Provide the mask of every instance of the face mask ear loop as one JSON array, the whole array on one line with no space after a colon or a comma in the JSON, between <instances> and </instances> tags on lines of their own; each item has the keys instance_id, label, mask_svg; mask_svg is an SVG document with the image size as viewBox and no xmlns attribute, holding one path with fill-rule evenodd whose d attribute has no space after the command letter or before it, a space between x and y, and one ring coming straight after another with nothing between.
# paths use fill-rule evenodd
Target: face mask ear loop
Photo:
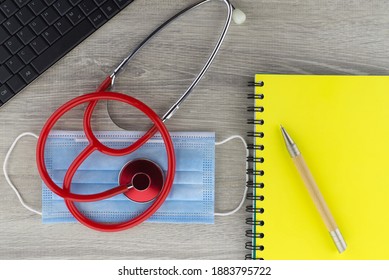
<instances>
[{"instance_id":1,"label":"face mask ear loop","mask_svg":"<svg viewBox=\"0 0 389 280\"><path fill-rule=\"evenodd\" d=\"M217 216L226 216L231 215L237 212L243 205L244 204L248 189L247 184L244 185L246 185L244 191L243 196L240 203L239 204L236 208L232 210L227 212L219 213L215 212L214 215ZM242 142L245 148L246 152L246 158L249 157L249 153L247 145L247 143L243 137L239 135L233 135L224 140L220 142L215 142L215 144L216 146L221 145L231 140L236 139L240 139ZM248 174L246 172L246 183L248 182L249 178ZM246 171L248 168L248 162L246 159Z\"/></svg>"},{"instance_id":2,"label":"face mask ear loop","mask_svg":"<svg viewBox=\"0 0 389 280\"><path fill-rule=\"evenodd\" d=\"M6 180L9 185L14 191L23 207L27 208L26 209L39 215L42 215L42 213L32 208L25 203L18 190L13 184L10 179L7 172L7 167L9 159L16 145L20 139L26 136L31 136L37 139L39 138L35 133L26 132L19 135L14 141L8 151L5 157L3 165L3 172ZM232 210L227 212L219 213L215 212L214 216L226 216L231 215L237 212L244 204L248 189L246 185L240 204L236 208ZM224 144L234 139L240 139L244 145L246 152L246 157L248 157L249 153L247 148L247 144L243 137L239 135L234 135L220 142L215 143L216 146ZM248 162L246 160L246 171L248 167ZM248 180L248 174L246 174L246 183Z\"/></svg>"},{"instance_id":3,"label":"face mask ear loop","mask_svg":"<svg viewBox=\"0 0 389 280\"><path fill-rule=\"evenodd\" d=\"M30 132L26 132L21 134L14 140L5 157L3 165L3 172L6 180L9 185L14 191L23 207L27 208L26 209L39 215L42 215L42 213L32 208L25 203L19 192L15 186L14 186L9 177L7 171L7 167L9 158L18 141L25 136L31 136L37 139L39 137L35 134Z\"/></svg>"}]
</instances>

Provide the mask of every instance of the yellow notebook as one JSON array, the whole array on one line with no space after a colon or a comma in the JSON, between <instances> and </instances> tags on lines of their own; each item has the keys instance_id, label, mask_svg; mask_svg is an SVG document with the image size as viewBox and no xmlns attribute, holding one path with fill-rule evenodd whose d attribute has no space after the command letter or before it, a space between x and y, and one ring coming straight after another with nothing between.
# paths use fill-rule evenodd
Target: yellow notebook
<instances>
[{"instance_id":1,"label":"yellow notebook","mask_svg":"<svg viewBox=\"0 0 389 280\"><path fill-rule=\"evenodd\" d=\"M284 75L257 74L255 78L254 111L254 160L253 172L253 205L247 209L254 214L247 222L254 225L248 234L254 238L246 246L252 250L251 258L278 259L340 259L362 259L366 260L389 259L389 76L340 76ZM280 129L281 123L295 141L340 229L347 244L346 252L339 254L286 148Z\"/></svg>"}]
</instances>

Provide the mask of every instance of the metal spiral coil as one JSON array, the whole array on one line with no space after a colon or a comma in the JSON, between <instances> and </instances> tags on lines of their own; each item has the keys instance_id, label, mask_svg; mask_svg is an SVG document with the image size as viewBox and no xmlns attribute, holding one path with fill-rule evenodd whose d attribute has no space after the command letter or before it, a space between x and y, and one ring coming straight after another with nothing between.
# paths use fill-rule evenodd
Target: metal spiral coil
<instances>
[{"instance_id":1,"label":"metal spiral coil","mask_svg":"<svg viewBox=\"0 0 389 280\"><path fill-rule=\"evenodd\" d=\"M264 163L265 159L258 154L265 149L264 145L259 143L265 136L265 134L257 129L254 131L247 132L247 136L253 138L253 144L248 145L248 149L250 150L250 155L246 159L250 166L246 171L249 176L249 180L246 184L250 191L246 194L246 199L252 201L251 205L246 206L246 212L251 213L250 217L246 218L246 224L250 226L251 228L247 230L245 236L251 240L246 242L245 249L252 251L244 257L247 259L258 259L262 260L262 258L258 257L258 251L262 251L266 248L261 244L259 244L264 237L264 233L258 230L258 227L263 227L265 223L264 221L260 219L260 215L266 210L262 207L259 207L259 202L265 199L264 195L259 194L260 189L263 189L265 186L264 182L261 182L261 178L265 175L265 171L259 168L258 165ZM247 107L247 111L252 112L256 115L253 119L248 119L247 123L256 126L261 126L265 123L263 119L261 119L260 114L265 111L263 106L259 106L256 104L266 97L263 93L249 93L247 98L256 102L254 106ZM265 82L251 82L247 85L254 87L263 87Z\"/></svg>"},{"instance_id":2,"label":"metal spiral coil","mask_svg":"<svg viewBox=\"0 0 389 280\"><path fill-rule=\"evenodd\" d=\"M248 188L262 188L260 189L264 188L264 183L261 182L261 183L254 182L250 180L246 183L246 184Z\"/></svg>"},{"instance_id":3,"label":"metal spiral coil","mask_svg":"<svg viewBox=\"0 0 389 280\"><path fill-rule=\"evenodd\" d=\"M247 161L250 163L256 163L254 162L262 163L264 162L264 158L262 157L257 157L249 156L248 158L247 156Z\"/></svg>"},{"instance_id":4,"label":"metal spiral coil","mask_svg":"<svg viewBox=\"0 0 389 280\"><path fill-rule=\"evenodd\" d=\"M264 133L262 132L258 132L250 131L252 132L247 132L247 136L249 137L262 138L264 137Z\"/></svg>"},{"instance_id":5,"label":"metal spiral coil","mask_svg":"<svg viewBox=\"0 0 389 280\"><path fill-rule=\"evenodd\" d=\"M248 119L247 122L247 124L259 125L263 125L264 124L264 120L262 119Z\"/></svg>"}]
</instances>

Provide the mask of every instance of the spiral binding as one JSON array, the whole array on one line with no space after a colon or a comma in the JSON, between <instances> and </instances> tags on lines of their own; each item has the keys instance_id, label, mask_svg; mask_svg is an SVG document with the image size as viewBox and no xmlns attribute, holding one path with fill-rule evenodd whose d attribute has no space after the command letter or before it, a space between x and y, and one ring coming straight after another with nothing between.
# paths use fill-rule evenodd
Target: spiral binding
<instances>
[{"instance_id":1,"label":"spiral binding","mask_svg":"<svg viewBox=\"0 0 389 280\"><path fill-rule=\"evenodd\" d=\"M253 251L262 251L265 249L263 245L252 242L254 239L257 240L264 238L264 233L258 231L254 228L264 226L264 221L258 219L258 214L264 213L264 209L260 207L254 207L254 200L255 201L263 201L266 197L258 194L259 190L264 188L265 186L263 182L259 182L258 178L264 177L265 171L254 168L254 165L258 163L262 163L266 160L257 154L264 149L264 145L257 143L266 136L263 132L251 131L247 133L247 137L252 137L254 144L248 145L248 149L251 151L251 155L247 158L250 168L246 170L250 178L246 185L252 191L249 191L246 197L247 200L253 201L253 203L246 207L246 211L252 215L246 219L246 224L251 226L251 229L246 230L246 236L252 240L245 243L245 248L253 252L246 255L244 259L263 259L256 256ZM249 93L247 98L256 102L265 98L264 94L260 93ZM264 112L264 106L251 106L246 108L247 110L256 114ZM264 125L264 120L260 118L247 119L247 124L258 125ZM248 86L255 87L263 87L265 83L261 81L259 82L249 82ZM257 181L253 179L257 177ZM256 215L256 219L254 219L254 215Z\"/></svg>"}]
</instances>

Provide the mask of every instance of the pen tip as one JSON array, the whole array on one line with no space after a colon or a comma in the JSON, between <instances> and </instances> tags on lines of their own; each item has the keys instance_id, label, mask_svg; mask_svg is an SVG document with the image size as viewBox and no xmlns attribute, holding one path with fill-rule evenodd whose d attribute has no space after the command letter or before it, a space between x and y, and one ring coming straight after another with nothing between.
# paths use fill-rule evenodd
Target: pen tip
<instances>
[{"instance_id":1,"label":"pen tip","mask_svg":"<svg viewBox=\"0 0 389 280\"><path fill-rule=\"evenodd\" d=\"M299 155L300 153L296 145L292 139L283 127L281 125L281 130L283 138L289 153L292 158L293 158Z\"/></svg>"}]
</instances>

